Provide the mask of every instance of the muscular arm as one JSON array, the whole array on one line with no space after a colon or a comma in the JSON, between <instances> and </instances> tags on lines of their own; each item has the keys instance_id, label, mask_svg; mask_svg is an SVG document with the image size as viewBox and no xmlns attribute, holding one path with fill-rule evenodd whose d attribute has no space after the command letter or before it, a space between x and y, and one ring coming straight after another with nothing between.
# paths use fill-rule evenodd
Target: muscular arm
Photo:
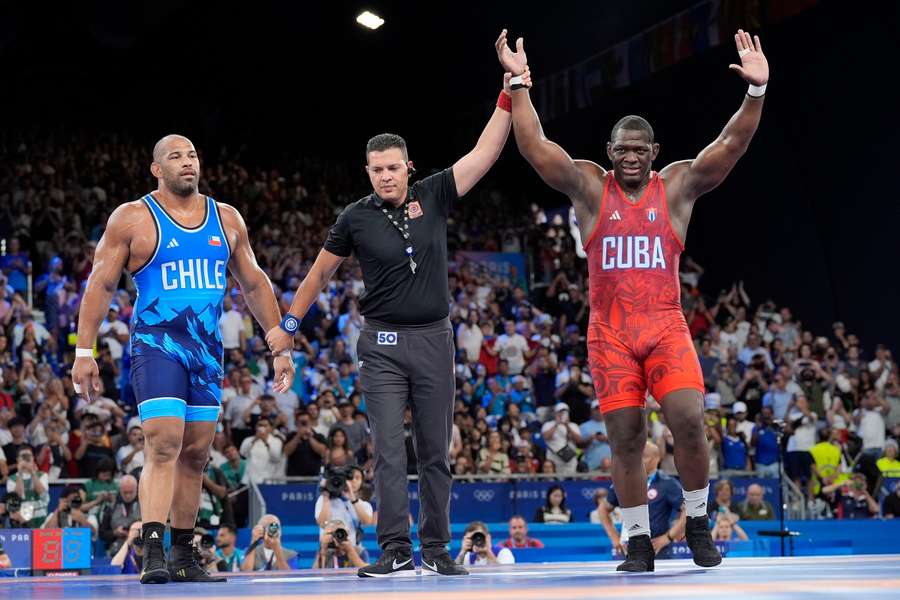
<instances>
[{"instance_id":1,"label":"muscular arm","mask_svg":"<svg viewBox=\"0 0 900 600\"><path fill-rule=\"evenodd\" d=\"M454 164L452 168L458 196L463 196L484 176L497 160L507 140L511 124L511 115L501 108L496 108L473 149Z\"/></svg>"},{"instance_id":2,"label":"muscular arm","mask_svg":"<svg viewBox=\"0 0 900 600\"><path fill-rule=\"evenodd\" d=\"M233 244L229 267L231 272L239 284L248 306L264 331L268 331L279 324L281 315L270 280L257 263L249 238L245 223L238 211L229 205L219 204L223 219L227 227L233 234L229 241Z\"/></svg>"},{"instance_id":3,"label":"muscular arm","mask_svg":"<svg viewBox=\"0 0 900 600\"><path fill-rule=\"evenodd\" d=\"M290 313L301 318L305 316L310 307L345 259L326 250L322 249L306 277L302 281L297 290L290 308Z\"/></svg>"},{"instance_id":4,"label":"muscular arm","mask_svg":"<svg viewBox=\"0 0 900 600\"><path fill-rule=\"evenodd\" d=\"M600 197L606 174L605 170L594 162L573 159L557 144L547 139L544 133L537 113L531 101L528 88L521 88L512 92L513 118L513 129L519 151L544 181L554 189L567 195L572 202L583 233L591 231L599 206L595 199Z\"/></svg>"},{"instance_id":5,"label":"muscular arm","mask_svg":"<svg viewBox=\"0 0 900 600\"><path fill-rule=\"evenodd\" d=\"M146 225L147 210L135 202L120 205L110 216L105 231L96 248L93 265L79 309L77 348L93 348L99 327L107 313L118 283L123 271L126 267L130 256L130 242L138 232L141 225Z\"/></svg>"}]
</instances>

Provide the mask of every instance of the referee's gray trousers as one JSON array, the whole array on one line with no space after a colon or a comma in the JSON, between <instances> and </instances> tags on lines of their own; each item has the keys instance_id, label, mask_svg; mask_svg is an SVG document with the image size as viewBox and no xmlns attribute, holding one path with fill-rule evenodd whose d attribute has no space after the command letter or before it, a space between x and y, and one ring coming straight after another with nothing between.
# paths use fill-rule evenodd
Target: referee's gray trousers
<instances>
[{"instance_id":1,"label":"referee's gray trousers","mask_svg":"<svg viewBox=\"0 0 900 600\"><path fill-rule=\"evenodd\" d=\"M449 457L455 389L454 357L455 349L452 327L448 318L428 324L412 326L392 325L367 318L357 345L361 388L364 393L375 453L374 467L378 517L377 530L378 543L382 549L411 550L404 415L407 405L411 408L413 439L417 462L420 507L418 532L422 550L429 554L444 551L450 542L449 507L452 480Z\"/></svg>"}]
</instances>

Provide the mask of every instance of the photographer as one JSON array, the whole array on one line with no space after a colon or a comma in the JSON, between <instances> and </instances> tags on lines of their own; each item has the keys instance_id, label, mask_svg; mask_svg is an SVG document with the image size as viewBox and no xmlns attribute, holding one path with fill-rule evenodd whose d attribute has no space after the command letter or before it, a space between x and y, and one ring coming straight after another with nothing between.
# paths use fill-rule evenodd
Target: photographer
<instances>
[{"instance_id":1,"label":"photographer","mask_svg":"<svg viewBox=\"0 0 900 600\"><path fill-rule=\"evenodd\" d=\"M10 476L6 484L7 493L14 493L22 500L20 512L29 527L37 528L45 520L50 500L48 475L38 470L34 458L34 454L29 446L23 446L18 449L16 460L17 471Z\"/></svg>"},{"instance_id":2,"label":"photographer","mask_svg":"<svg viewBox=\"0 0 900 600\"><path fill-rule=\"evenodd\" d=\"M324 478L321 484L321 493L315 505L315 520L323 530L326 522L333 520L340 520L349 526L350 542L358 548L361 544L359 533L364 525L370 525L374 523L372 504L357 497L363 482L363 472L358 466L350 467L330 467L325 471Z\"/></svg>"},{"instance_id":3,"label":"photographer","mask_svg":"<svg viewBox=\"0 0 900 600\"><path fill-rule=\"evenodd\" d=\"M241 565L241 570L246 572L268 570L287 570L293 567L288 562L295 560L297 555L295 551L281 547L281 526L280 521L275 515L264 515L252 530L252 541L246 551L246 555Z\"/></svg>"},{"instance_id":4,"label":"photographer","mask_svg":"<svg viewBox=\"0 0 900 600\"><path fill-rule=\"evenodd\" d=\"M21 499L16 493L8 493L4 500L0 501L0 529L11 529L28 528L28 521L21 513L22 503Z\"/></svg>"},{"instance_id":5,"label":"photographer","mask_svg":"<svg viewBox=\"0 0 900 600\"><path fill-rule=\"evenodd\" d=\"M142 521L137 521L132 523L128 530L128 534L126 539L110 562L111 566L118 566L122 567L122 574L137 574L141 572L142 567L143 545L143 539L141 535Z\"/></svg>"},{"instance_id":6,"label":"photographer","mask_svg":"<svg viewBox=\"0 0 900 600\"><path fill-rule=\"evenodd\" d=\"M84 508L85 502L85 492L79 483L65 487L57 508L40 528L49 529L75 527L82 527L91 529L93 539L97 538L98 525L96 519L93 515L87 514Z\"/></svg>"},{"instance_id":7,"label":"photographer","mask_svg":"<svg viewBox=\"0 0 900 600\"><path fill-rule=\"evenodd\" d=\"M223 525L219 527L215 541L217 546L216 555L218 559L217 568L218 572L239 572L241 569L241 565L245 558L244 551L235 547L237 539L237 532L235 528L230 525Z\"/></svg>"},{"instance_id":8,"label":"photographer","mask_svg":"<svg viewBox=\"0 0 900 600\"><path fill-rule=\"evenodd\" d=\"M215 540L211 534L204 528L198 527L194 529L194 537L193 544L198 555L198 562L200 567L211 573L218 572L219 557L215 545Z\"/></svg>"},{"instance_id":9,"label":"photographer","mask_svg":"<svg viewBox=\"0 0 900 600\"><path fill-rule=\"evenodd\" d=\"M461 549L456 558L456 563L462 565L478 565L515 564L515 559L511 549L493 545L491 535L485 523L478 521L473 521L467 527L464 533Z\"/></svg>"},{"instance_id":10,"label":"photographer","mask_svg":"<svg viewBox=\"0 0 900 600\"><path fill-rule=\"evenodd\" d=\"M368 563L361 558L355 545L351 542L348 530L345 523L340 520L330 520L325 523L322 529L322 534L320 538L320 546L313 563L312 568L345 568L349 567L358 568L366 566Z\"/></svg>"},{"instance_id":11,"label":"photographer","mask_svg":"<svg viewBox=\"0 0 900 600\"><path fill-rule=\"evenodd\" d=\"M823 487L822 493L826 495L834 492L834 499L833 504L836 508L836 515L838 519L863 519L875 517L880 513L880 507L877 501L872 497L867 488L865 475L861 473L855 473L852 478L841 483L834 483Z\"/></svg>"},{"instance_id":12,"label":"photographer","mask_svg":"<svg viewBox=\"0 0 900 600\"><path fill-rule=\"evenodd\" d=\"M272 432L272 424L268 417L260 417L257 421L255 428L255 435L244 439L240 448L240 455L248 459L246 474L250 482L259 483L278 476L282 455L283 442L281 438Z\"/></svg>"}]
</instances>

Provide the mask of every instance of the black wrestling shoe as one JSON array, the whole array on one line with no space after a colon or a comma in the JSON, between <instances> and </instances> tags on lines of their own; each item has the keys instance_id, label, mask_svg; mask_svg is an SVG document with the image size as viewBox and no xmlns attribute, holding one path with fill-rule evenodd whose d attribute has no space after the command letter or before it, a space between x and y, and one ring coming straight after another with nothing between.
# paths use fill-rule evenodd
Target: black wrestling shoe
<instances>
[{"instance_id":1,"label":"black wrestling shoe","mask_svg":"<svg viewBox=\"0 0 900 600\"><path fill-rule=\"evenodd\" d=\"M421 562L422 568L422 575L435 575L452 576L469 575L468 571L453 561L448 552L444 551L431 555L422 554L422 558Z\"/></svg>"},{"instance_id":2,"label":"black wrestling shoe","mask_svg":"<svg viewBox=\"0 0 900 600\"><path fill-rule=\"evenodd\" d=\"M358 569L358 577L405 577L416 576L417 574L410 550L393 550L389 549L384 551L378 560L373 564Z\"/></svg>"},{"instance_id":3,"label":"black wrestling shoe","mask_svg":"<svg viewBox=\"0 0 900 600\"><path fill-rule=\"evenodd\" d=\"M157 542L144 543L144 548L140 581L143 584L164 584L169 582L171 578L167 565L164 551L161 540Z\"/></svg>"},{"instance_id":4,"label":"black wrestling shoe","mask_svg":"<svg viewBox=\"0 0 900 600\"><path fill-rule=\"evenodd\" d=\"M709 527L709 519L705 516L699 517L688 517L686 525L686 541L693 555L694 563L699 566L706 567L712 567L720 564L722 560L721 555L712 539Z\"/></svg>"},{"instance_id":5,"label":"black wrestling shoe","mask_svg":"<svg viewBox=\"0 0 900 600\"><path fill-rule=\"evenodd\" d=\"M616 568L617 571L628 572L654 572L654 567L655 553L649 535L645 534L629 538L627 544L627 551L626 560Z\"/></svg>"},{"instance_id":6,"label":"black wrestling shoe","mask_svg":"<svg viewBox=\"0 0 900 600\"><path fill-rule=\"evenodd\" d=\"M202 557L194 545L189 546L173 545L171 548L168 567L169 573L173 582L225 582L227 578L211 576L201 565L200 562Z\"/></svg>"}]
</instances>

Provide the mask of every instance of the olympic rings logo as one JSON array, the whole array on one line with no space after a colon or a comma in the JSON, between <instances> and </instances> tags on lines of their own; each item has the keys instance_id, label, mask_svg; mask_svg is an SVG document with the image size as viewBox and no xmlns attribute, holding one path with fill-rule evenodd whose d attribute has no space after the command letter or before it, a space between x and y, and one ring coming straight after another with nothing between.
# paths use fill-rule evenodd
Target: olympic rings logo
<instances>
[{"instance_id":1,"label":"olympic rings logo","mask_svg":"<svg viewBox=\"0 0 900 600\"><path fill-rule=\"evenodd\" d=\"M494 490L488 489L480 489L474 491L473 494L474 498L479 502L489 502L493 500L495 496Z\"/></svg>"}]
</instances>

